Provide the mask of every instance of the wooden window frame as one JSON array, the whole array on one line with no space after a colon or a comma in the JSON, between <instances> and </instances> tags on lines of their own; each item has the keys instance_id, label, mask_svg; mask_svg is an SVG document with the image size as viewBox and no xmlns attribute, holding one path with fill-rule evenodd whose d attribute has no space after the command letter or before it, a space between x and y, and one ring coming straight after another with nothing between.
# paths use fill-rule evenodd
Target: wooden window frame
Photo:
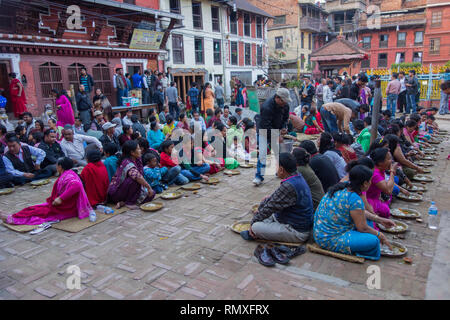
<instances>
[{"instance_id":1,"label":"wooden window frame","mask_svg":"<svg viewBox=\"0 0 450 320\"><path fill-rule=\"evenodd\" d=\"M74 92L78 92L80 83L79 82L79 77L81 73L81 69L85 68L87 72L87 67L80 63L76 63L76 62L68 66L67 70L68 76L68 80L69 86L74 84ZM75 78L71 79L72 76L75 76Z\"/></svg>"},{"instance_id":2,"label":"wooden window frame","mask_svg":"<svg viewBox=\"0 0 450 320\"><path fill-rule=\"evenodd\" d=\"M256 48L256 62L257 66L262 66L263 64L263 46L261 45L257 45Z\"/></svg>"},{"instance_id":3,"label":"wooden window frame","mask_svg":"<svg viewBox=\"0 0 450 320\"><path fill-rule=\"evenodd\" d=\"M195 60L196 64L205 64L205 56L204 51L205 53L204 46L204 38L202 37L195 37L194 40L194 44ZM198 51L196 45L197 41L201 41L201 45L202 49ZM201 52L201 61L198 61L198 59L197 52Z\"/></svg>"},{"instance_id":4,"label":"wooden window frame","mask_svg":"<svg viewBox=\"0 0 450 320\"><path fill-rule=\"evenodd\" d=\"M258 16L255 18L256 28L256 38L261 39L263 38L263 18ZM261 22L259 23L258 24L258 19Z\"/></svg>"},{"instance_id":5,"label":"wooden window frame","mask_svg":"<svg viewBox=\"0 0 450 320\"><path fill-rule=\"evenodd\" d=\"M431 16L430 27L433 28L438 28L442 26L442 11L433 11ZM438 16L439 18L439 20L435 21L435 16Z\"/></svg>"},{"instance_id":6,"label":"wooden window frame","mask_svg":"<svg viewBox=\"0 0 450 320\"><path fill-rule=\"evenodd\" d=\"M245 43L244 46L244 65L249 66L253 65L252 64L252 60L251 47L252 47L250 43Z\"/></svg>"},{"instance_id":7,"label":"wooden window frame","mask_svg":"<svg viewBox=\"0 0 450 320\"><path fill-rule=\"evenodd\" d=\"M111 75L111 71L106 64L100 63L98 63L92 67L92 74L93 80L95 84L95 89L99 88L103 91L101 92L108 97L112 97L113 91L112 86Z\"/></svg>"},{"instance_id":8,"label":"wooden window frame","mask_svg":"<svg viewBox=\"0 0 450 320\"><path fill-rule=\"evenodd\" d=\"M383 68L387 67L388 58L388 54L386 53L379 53L378 56L377 66L378 68L385 67ZM385 65L380 65L380 60L385 60ZM386 56L386 58L385 59L381 59L380 56L381 54L382 56L382 54Z\"/></svg>"},{"instance_id":9,"label":"wooden window frame","mask_svg":"<svg viewBox=\"0 0 450 320\"><path fill-rule=\"evenodd\" d=\"M172 34L172 55L173 63L176 64L184 64L185 61L184 56L184 42L183 35L181 34ZM177 52L181 52L181 60L176 60L175 57L175 51ZM179 46L176 47L175 44L178 39L178 43L181 43L181 46ZM180 49L179 47L180 47L182 48Z\"/></svg>"},{"instance_id":10,"label":"wooden window frame","mask_svg":"<svg viewBox=\"0 0 450 320\"><path fill-rule=\"evenodd\" d=\"M63 90L64 84L62 77L62 70L61 66L56 64L52 62L46 62L38 66L39 80L41 89L42 99L52 99L51 90L56 89L59 91ZM48 75L48 79L44 79L44 71Z\"/></svg>"},{"instance_id":11,"label":"wooden window frame","mask_svg":"<svg viewBox=\"0 0 450 320\"><path fill-rule=\"evenodd\" d=\"M216 6L211 6L211 13L212 31L215 32L221 32L220 19L220 8ZM214 10L217 10L217 18L214 18L213 15ZM214 27L217 26L217 28Z\"/></svg>"},{"instance_id":12,"label":"wooden window frame","mask_svg":"<svg viewBox=\"0 0 450 320\"><path fill-rule=\"evenodd\" d=\"M239 46L237 41L231 41L230 44L230 64L233 65L238 65L239 63ZM236 46L236 50L235 60L236 60L234 64L233 59L233 48L234 44Z\"/></svg>"},{"instance_id":13,"label":"wooden window frame","mask_svg":"<svg viewBox=\"0 0 450 320\"><path fill-rule=\"evenodd\" d=\"M193 28L196 29L203 30L202 13L202 3L198 1L192 1L192 16ZM200 13L198 14L194 13L194 7L195 7L198 6ZM196 17L199 21L200 25L198 26L195 25L195 23Z\"/></svg>"},{"instance_id":14,"label":"wooden window frame","mask_svg":"<svg viewBox=\"0 0 450 320\"><path fill-rule=\"evenodd\" d=\"M440 38L432 38L431 40L430 38L429 54L432 55L439 55L440 53ZM437 50L433 50L431 49L435 49L435 46L437 40L438 47ZM433 47L432 45L433 42Z\"/></svg>"},{"instance_id":15,"label":"wooden window frame","mask_svg":"<svg viewBox=\"0 0 450 320\"><path fill-rule=\"evenodd\" d=\"M169 0L170 12L173 13L181 14L181 7L180 0ZM172 1L176 3L177 5L176 7L172 7L171 4L172 6Z\"/></svg>"},{"instance_id":16,"label":"wooden window frame","mask_svg":"<svg viewBox=\"0 0 450 320\"><path fill-rule=\"evenodd\" d=\"M423 44L424 35L424 31L416 31L414 34L414 45L417 46L422 46ZM422 35L422 41L420 42L416 42L416 35L419 33L423 34Z\"/></svg>"},{"instance_id":17,"label":"wooden window frame","mask_svg":"<svg viewBox=\"0 0 450 320\"><path fill-rule=\"evenodd\" d=\"M243 32L244 30L244 36L249 37L251 37L251 17L249 13L244 13L243 19L244 23L244 27ZM248 18L248 21L247 19L245 18ZM247 20L247 22L245 21Z\"/></svg>"},{"instance_id":18,"label":"wooden window frame","mask_svg":"<svg viewBox=\"0 0 450 320\"><path fill-rule=\"evenodd\" d=\"M216 39L214 40L213 41L213 56L214 64L217 65L221 65L222 63L222 57L221 52L222 48L221 44L221 40L217 39ZM219 50L218 51L214 50L216 49L216 46L217 42L219 46ZM218 54L218 59L216 59L216 58Z\"/></svg>"},{"instance_id":19,"label":"wooden window frame","mask_svg":"<svg viewBox=\"0 0 450 320\"><path fill-rule=\"evenodd\" d=\"M238 33L238 14L236 12L232 12L229 17L230 29L230 34L234 34L237 35ZM236 20L232 21L232 17L234 14L235 19Z\"/></svg>"},{"instance_id":20,"label":"wooden window frame","mask_svg":"<svg viewBox=\"0 0 450 320\"><path fill-rule=\"evenodd\" d=\"M397 47L406 47L407 32L398 32L397 35ZM400 40L399 37L400 34L404 34L405 35L404 40Z\"/></svg>"},{"instance_id":21,"label":"wooden window frame","mask_svg":"<svg viewBox=\"0 0 450 320\"><path fill-rule=\"evenodd\" d=\"M275 37L275 49L283 49L283 40L284 42L283 36L277 36L279 37ZM282 39L281 40L281 41L278 40Z\"/></svg>"},{"instance_id":22,"label":"wooden window frame","mask_svg":"<svg viewBox=\"0 0 450 320\"><path fill-rule=\"evenodd\" d=\"M388 47L389 35L387 34L381 34L379 37L379 48L386 48ZM387 40L383 41L381 40L381 36L386 36L387 38Z\"/></svg>"}]
</instances>

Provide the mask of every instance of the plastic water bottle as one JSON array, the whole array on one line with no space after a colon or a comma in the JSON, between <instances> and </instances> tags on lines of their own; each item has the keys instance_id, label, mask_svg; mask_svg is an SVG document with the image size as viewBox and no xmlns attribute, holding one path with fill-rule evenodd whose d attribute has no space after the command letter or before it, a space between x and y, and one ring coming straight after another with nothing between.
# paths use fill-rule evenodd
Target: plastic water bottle
<instances>
[{"instance_id":1,"label":"plastic water bottle","mask_svg":"<svg viewBox=\"0 0 450 320\"><path fill-rule=\"evenodd\" d=\"M114 213L114 210L111 208L107 206L99 205L98 204L97 209L103 211L103 213L107 214L111 214Z\"/></svg>"},{"instance_id":2,"label":"plastic water bottle","mask_svg":"<svg viewBox=\"0 0 450 320\"><path fill-rule=\"evenodd\" d=\"M96 218L96 214L94 210L91 210L89 214L89 219L91 222L95 222L97 217Z\"/></svg>"},{"instance_id":3,"label":"plastic water bottle","mask_svg":"<svg viewBox=\"0 0 450 320\"><path fill-rule=\"evenodd\" d=\"M429 228L434 230L438 228L437 221L438 209L436 206L434 201L432 201L428 213L429 213L428 220L428 224Z\"/></svg>"}]
</instances>

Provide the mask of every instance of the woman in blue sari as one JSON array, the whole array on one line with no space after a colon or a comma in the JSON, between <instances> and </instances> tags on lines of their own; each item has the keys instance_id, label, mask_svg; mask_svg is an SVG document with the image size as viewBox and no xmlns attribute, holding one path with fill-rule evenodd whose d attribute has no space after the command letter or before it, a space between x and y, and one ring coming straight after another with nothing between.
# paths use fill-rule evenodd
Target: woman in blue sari
<instances>
[{"instance_id":1,"label":"woman in blue sari","mask_svg":"<svg viewBox=\"0 0 450 320\"><path fill-rule=\"evenodd\" d=\"M367 259L376 260L380 259L380 243L391 247L385 236L381 233L368 225L364 212L364 204L361 196L362 192L367 191L371 183L372 171L364 165L357 165L350 170L348 182L339 183L329 189L327 193L321 201L316 211L313 230L314 238L317 244L324 249L340 253L356 255Z\"/></svg>"}]
</instances>

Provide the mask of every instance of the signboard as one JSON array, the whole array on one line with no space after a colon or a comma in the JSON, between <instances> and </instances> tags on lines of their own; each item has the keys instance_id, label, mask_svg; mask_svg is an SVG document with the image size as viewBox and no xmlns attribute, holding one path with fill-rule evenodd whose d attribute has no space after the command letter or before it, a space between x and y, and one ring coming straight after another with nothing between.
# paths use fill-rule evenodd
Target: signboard
<instances>
[{"instance_id":1,"label":"signboard","mask_svg":"<svg viewBox=\"0 0 450 320\"><path fill-rule=\"evenodd\" d=\"M129 49L153 50L159 50L160 46L164 33L155 31L140 29L134 29L132 38L130 44Z\"/></svg>"}]
</instances>

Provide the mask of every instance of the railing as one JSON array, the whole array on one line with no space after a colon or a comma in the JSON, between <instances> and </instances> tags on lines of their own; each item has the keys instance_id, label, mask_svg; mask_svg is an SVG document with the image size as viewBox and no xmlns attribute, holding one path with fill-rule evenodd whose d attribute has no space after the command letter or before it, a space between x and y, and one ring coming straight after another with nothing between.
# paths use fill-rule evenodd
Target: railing
<instances>
[{"instance_id":1,"label":"railing","mask_svg":"<svg viewBox=\"0 0 450 320\"><path fill-rule=\"evenodd\" d=\"M309 17L301 17L300 20L300 29L303 30L310 30L320 32L324 32L328 31L328 25L326 21L325 20Z\"/></svg>"},{"instance_id":2,"label":"railing","mask_svg":"<svg viewBox=\"0 0 450 320\"><path fill-rule=\"evenodd\" d=\"M416 76L419 82L420 92L420 100L426 101L435 100L440 100L441 91L440 87L442 74L438 73L433 73L431 72L427 74L417 74ZM391 81L391 77L388 73L380 76L381 82L381 89L382 97L386 99L386 90L387 84ZM433 69L430 64L429 70ZM372 70L367 73L370 74Z\"/></svg>"}]
</instances>

